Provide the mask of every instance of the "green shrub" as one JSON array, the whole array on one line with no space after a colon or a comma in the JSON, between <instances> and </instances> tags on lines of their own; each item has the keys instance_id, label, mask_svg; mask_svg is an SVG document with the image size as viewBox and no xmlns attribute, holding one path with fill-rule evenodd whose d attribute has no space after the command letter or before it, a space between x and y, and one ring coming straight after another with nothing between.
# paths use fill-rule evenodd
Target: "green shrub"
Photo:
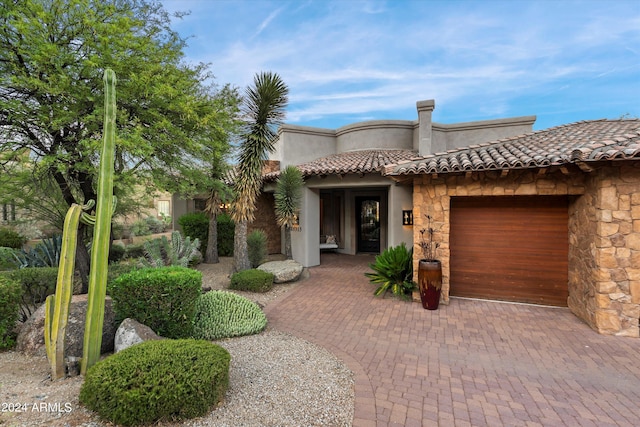
<instances>
[{"instance_id":1,"label":"green shrub","mask_svg":"<svg viewBox=\"0 0 640 427\"><path fill-rule=\"evenodd\" d=\"M200 249L201 253L205 254L207 249L209 220L208 216L202 212L197 212L193 213L189 213L181 216L178 220L178 222L182 229L184 236L199 240L201 244Z\"/></svg>"},{"instance_id":2,"label":"green shrub","mask_svg":"<svg viewBox=\"0 0 640 427\"><path fill-rule=\"evenodd\" d=\"M230 355L224 348L206 341L186 340L149 341L130 347L99 362L88 370L80 391L79 400L88 408L96 412L104 419L120 425L128 426L192 418L204 415L223 399L228 387Z\"/></svg>"},{"instance_id":3,"label":"green shrub","mask_svg":"<svg viewBox=\"0 0 640 427\"><path fill-rule=\"evenodd\" d=\"M7 247L0 247L0 271L6 270L10 270L18 268L18 261L16 260L15 249Z\"/></svg>"},{"instance_id":4,"label":"green shrub","mask_svg":"<svg viewBox=\"0 0 640 427\"><path fill-rule=\"evenodd\" d=\"M23 236L11 229L4 227L0 227L0 247L7 247L17 249L21 249L24 244L27 240Z\"/></svg>"},{"instance_id":5,"label":"green shrub","mask_svg":"<svg viewBox=\"0 0 640 427\"><path fill-rule=\"evenodd\" d=\"M4 276L19 283L23 291L20 303L20 319L24 321L45 301L47 296L54 294L56 289L58 267L28 267L21 269L3 272L0 276Z\"/></svg>"},{"instance_id":6,"label":"green shrub","mask_svg":"<svg viewBox=\"0 0 640 427\"><path fill-rule=\"evenodd\" d=\"M379 287L374 291L374 295L379 296L384 294L387 290L391 290L393 295L403 298L407 298L416 285L412 282L413 272L413 249L407 249L403 241L399 246L388 248L375 258L375 262L369 265L375 273L364 273L371 283L379 285Z\"/></svg>"},{"instance_id":7,"label":"green shrub","mask_svg":"<svg viewBox=\"0 0 640 427\"><path fill-rule=\"evenodd\" d=\"M194 337L204 339L211 340L255 334L264 330L267 320L264 313L257 304L239 295L226 291L210 291L200 296L197 300L194 321Z\"/></svg>"},{"instance_id":8,"label":"green shrub","mask_svg":"<svg viewBox=\"0 0 640 427\"><path fill-rule=\"evenodd\" d=\"M110 247L108 259L111 263L120 261L124 258L126 251L125 247L122 245L118 244L114 244Z\"/></svg>"},{"instance_id":9,"label":"green shrub","mask_svg":"<svg viewBox=\"0 0 640 427\"><path fill-rule=\"evenodd\" d=\"M112 282L119 277L123 275L131 272L140 269L138 263L134 262L121 261L116 263L110 263L108 267L107 280L108 284Z\"/></svg>"},{"instance_id":10,"label":"green shrub","mask_svg":"<svg viewBox=\"0 0 640 427\"><path fill-rule=\"evenodd\" d=\"M151 234L151 231L147 223L144 219L141 219L136 221L131 225L130 230L130 234L133 236L146 236Z\"/></svg>"},{"instance_id":11,"label":"green shrub","mask_svg":"<svg viewBox=\"0 0 640 427\"><path fill-rule=\"evenodd\" d=\"M149 229L152 234L163 233L165 230L165 223L157 218L152 216L148 216L148 217L144 219Z\"/></svg>"},{"instance_id":12,"label":"green shrub","mask_svg":"<svg viewBox=\"0 0 640 427\"><path fill-rule=\"evenodd\" d=\"M56 235L52 237L44 239L32 248L23 249L16 253L18 263L20 268L33 267L58 267L62 248L62 235Z\"/></svg>"},{"instance_id":13,"label":"green shrub","mask_svg":"<svg viewBox=\"0 0 640 427\"><path fill-rule=\"evenodd\" d=\"M272 289L274 280L274 275L268 272L256 269L252 269L234 273L231 277L231 282L228 288L235 290L255 292L266 292Z\"/></svg>"},{"instance_id":14,"label":"green shrub","mask_svg":"<svg viewBox=\"0 0 640 427\"><path fill-rule=\"evenodd\" d=\"M222 257L229 257L233 256L234 248L234 243L235 225L231 218L228 214L221 214L217 216L218 246L218 254Z\"/></svg>"},{"instance_id":15,"label":"green shrub","mask_svg":"<svg viewBox=\"0 0 640 427\"><path fill-rule=\"evenodd\" d=\"M142 257L145 255L144 245L145 244L141 243L139 244L135 244L129 245L125 247L125 259L136 259L136 260Z\"/></svg>"},{"instance_id":16,"label":"green shrub","mask_svg":"<svg viewBox=\"0 0 640 427\"><path fill-rule=\"evenodd\" d=\"M267 252L267 237L264 231L258 229L250 233L247 238L247 247L249 260L253 268L257 267L266 260Z\"/></svg>"},{"instance_id":17,"label":"green shrub","mask_svg":"<svg viewBox=\"0 0 640 427\"><path fill-rule=\"evenodd\" d=\"M22 290L20 283L0 274L0 350L12 348L15 343L14 329L19 313L19 308L22 294Z\"/></svg>"},{"instance_id":18,"label":"green shrub","mask_svg":"<svg viewBox=\"0 0 640 427\"><path fill-rule=\"evenodd\" d=\"M125 274L112 281L108 288L113 301L117 321L121 321L126 318L132 318L149 327L159 335L169 338L185 338L191 336L193 327L192 323L196 298L201 294L202 274L198 271L182 267L161 267L159 268L145 268Z\"/></svg>"}]
</instances>

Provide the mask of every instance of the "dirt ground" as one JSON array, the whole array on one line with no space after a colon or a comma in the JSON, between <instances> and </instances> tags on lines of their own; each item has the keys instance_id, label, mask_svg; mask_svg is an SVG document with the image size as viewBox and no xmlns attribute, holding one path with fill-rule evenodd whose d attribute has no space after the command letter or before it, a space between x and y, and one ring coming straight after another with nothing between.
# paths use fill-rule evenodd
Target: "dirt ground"
<instances>
[{"instance_id":1,"label":"dirt ground","mask_svg":"<svg viewBox=\"0 0 640 427\"><path fill-rule=\"evenodd\" d=\"M0 352L0 427L61 426L113 426L103 421L79 403L78 396L83 378L79 376L55 381L50 381L48 360L44 357L27 356L14 351ZM224 289L229 286L233 258L221 258L220 264L201 264L198 268L203 274L203 288ZM271 301L281 296L298 285L300 282L276 285L272 291L262 294L237 292L256 302L263 307ZM280 259L278 256L271 259Z\"/></svg>"}]
</instances>

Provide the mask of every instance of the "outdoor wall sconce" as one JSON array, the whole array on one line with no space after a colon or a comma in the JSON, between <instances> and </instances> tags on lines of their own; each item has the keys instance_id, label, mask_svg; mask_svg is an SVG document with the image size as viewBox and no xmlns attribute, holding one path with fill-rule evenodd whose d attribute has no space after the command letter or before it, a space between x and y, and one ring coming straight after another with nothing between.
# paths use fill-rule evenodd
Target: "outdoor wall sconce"
<instances>
[{"instance_id":1,"label":"outdoor wall sconce","mask_svg":"<svg viewBox=\"0 0 640 427\"><path fill-rule=\"evenodd\" d=\"M403 210L402 213L402 225L404 226L413 225L413 214L412 210Z\"/></svg>"}]
</instances>

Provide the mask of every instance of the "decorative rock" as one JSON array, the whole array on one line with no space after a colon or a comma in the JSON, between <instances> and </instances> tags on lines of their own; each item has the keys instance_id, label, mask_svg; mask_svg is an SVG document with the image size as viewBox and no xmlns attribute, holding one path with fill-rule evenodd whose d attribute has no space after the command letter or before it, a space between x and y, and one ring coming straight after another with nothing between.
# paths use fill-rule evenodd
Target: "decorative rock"
<instances>
[{"instance_id":1,"label":"decorative rock","mask_svg":"<svg viewBox=\"0 0 640 427\"><path fill-rule=\"evenodd\" d=\"M85 322L87 309L87 294L74 295L71 300L68 323L66 328L65 351L66 356L77 357L82 357ZM43 303L36 311L23 325L17 338L16 350L29 355L46 356L46 350L44 344L44 329L45 307ZM111 298L107 297L105 303L105 308L101 354L113 351L115 331L116 331L115 318Z\"/></svg>"},{"instance_id":2,"label":"decorative rock","mask_svg":"<svg viewBox=\"0 0 640 427\"><path fill-rule=\"evenodd\" d=\"M259 266L258 269L274 274L274 283L284 283L298 280L303 270L303 266L294 260L287 260L283 261L273 261L265 263Z\"/></svg>"},{"instance_id":3,"label":"decorative rock","mask_svg":"<svg viewBox=\"0 0 640 427\"><path fill-rule=\"evenodd\" d=\"M140 323L133 319L127 318L121 323L116 332L114 343L114 352L116 353L134 345L150 340L158 340L162 339L149 327Z\"/></svg>"}]
</instances>

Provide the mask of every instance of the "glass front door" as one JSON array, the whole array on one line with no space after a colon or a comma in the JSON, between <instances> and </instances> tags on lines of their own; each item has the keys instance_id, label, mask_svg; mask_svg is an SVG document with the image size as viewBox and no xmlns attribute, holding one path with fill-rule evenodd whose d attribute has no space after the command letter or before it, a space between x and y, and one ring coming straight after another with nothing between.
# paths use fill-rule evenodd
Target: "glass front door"
<instances>
[{"instance_id":1,"label":"glass front door","mask_svg":"<svg viewBox=\"0 0 640 427\"><path fill-rule=\"evenodd\" d=\"M358 243L358 252L380 253L380 197L371 196L373 197L358 197L356 198Z\"/></svg>"}]
</instances>

